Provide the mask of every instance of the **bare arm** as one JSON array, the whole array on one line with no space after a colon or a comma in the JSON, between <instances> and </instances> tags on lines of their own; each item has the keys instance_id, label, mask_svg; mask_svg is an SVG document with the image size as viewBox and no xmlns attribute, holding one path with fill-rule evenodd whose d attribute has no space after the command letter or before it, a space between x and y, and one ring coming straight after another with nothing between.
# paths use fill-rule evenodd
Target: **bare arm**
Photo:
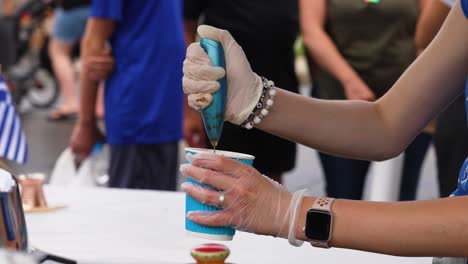
<instances>
[{"instance_id":1,"label":"bare arm","mask_svg":"<svg viewBox=\"0 0 468 264\"><path fill-rule=\"evenodd\" d=\"M406 147L428 122L461 92L468 67L468 21L465 17L458 2L439 33L431 44L406 71L387 94L375 103L350 101L341 102L333 101L325 101L301 97L285 91L280 91L270 114L258 127L269 132L332 154L349 157L373 160L383 160L394 156L403 151Z\"/></svg>"},{"instance_id":2,"label":"bare arm","mask_svg":"<svg viewBox=\"0 0 468 264\"><path fill-rule=\"evenodd\" d=\"M431 3L435 1L440 1L438 0L419 0L420 13L424 11L427 7L431 5Z\"/></svg>"},{"instance_id":3,"label":"bare arm","mask_svg":"<svg viewBox=\"0 0 468 264\"><path fill-rule=\"evenodd\" d=\"M100 76L99 71L103 75L107 75L106 66L101 67L99 61L104 62L110 58L100 58L101 56L105 55L109 56L110 51L106 48L106 44L116 25L112 20L89 18L84 38L82 42L81 49L82 68L80 74L80 110L79 119L74 128L70 141L70 146L77 159L82 160L86 159L91 151L93 146L97 141L102 140L103 137L96 124L95 107L98 87L102 79L96 78L96 74ZM96 61L96 56L100 59ZM95 60L96 63L91 62Z\"/></svg>"},{"instance_id":4,"label":"bare arm","mask_svg":"<svg viewBox=\"0 0 468 264\"><path fill-rule=\"evenodd\" d=\"M361 149L365 153L365 148L378 149L380 145L385 144L385 149L391 149L391 145L397 145L401 151L403 144L394 142L408 142L432 115L438 111L455 95L459 92L455 87L464 81L468 65L466 61L468 54L466 50L468 29L468 23L457 5L446 24L435 41L421 57L411 67L394 86L389 94L376 103L350 102L347 107L343 102L341 110L331 108L332 104L336 107L338 104L315 101L323 120L331 120L336 127L329 127L329 132L340 138L349 135L359 137L358 133L364 133L363 138L372 137L376 145L368 144ZM428 201L393 203L386 203L339 200L334 204L334 226L332 241L332 246L403 256L443 256L468 257L468 236L466 206L468 197L458 197ZM315 198L306 198L302 206L296 231L297 237L307 241L302 229L305 225L306 213L313 203ZM359 127L370 117L382 130L370 125L375 137L367 133L368 127ZM338 117L344 116L358 123L348 122ZM333 143L336 138L331 139L323 135L325 140ZM363 117L357 120L356 116L365 113ZM340 136L335 135L336 131L340 131ZM317 130L309 130L314 135ZM311 114L315 119L315 114L311 110ZM392 136L400 134L401 138ZM353 148L360 147L357 143ZM280 98L292 97L287 95ZM286 127L290 124L282 124ZM345 124L340 126L341 121Z\"/></svg>"},{"instance_id":5,"label":"bare arm","mask_svg":"<svg viewBox=\"0 0 468 264\"><path fill-rule=\"evenodd\" d=\"M106 44L115 28L115 22L107 19L103 19L89 18L86 30L81 46L81 58L84 60L91 56L98 56L104 53L106 49ZM95 107L97 90L100 83L89 76L89 70L83 69L80 76L80 89L81 93L80 100L80 122L87 123L94 123L96 122L94 107Z\"/></svg>"},{"instance_id":6,"label":"bare arm","mask_svg":"<svg viewBox=\"0 0 468 264\"><path fill-rule=\"evenodd\" d=\"M417 50L421 51L425 49L433 39L439 30L446 18L450 10L450 8L439 0L435 0L422 12L419 18L417 26L415 39Z\"/></svg>"},{"instance_id":7,"label":"bare arm","mask_svg":"<svg viewBox=\"0 0 468 264\"><path fill-rule=\"evenodd\" d=\"M468 223L468 214L466 214L466 205L468 197L457 197L427 201L406 202L390 203L354 201L348 200L336 200L333 206L334 216L334 227L331 244L335 247L354 249L400 256L437 256L468 257L468 231L466 227ZM296 237L303 240L307 240L302 229L305 225L306 211L313 206L314 198L306 198L303 202L296 231Z\"/></svg>"},{"instance_id":8,"label":"bare arm","mask_svg":"<svg viewBox=\"0 0 468 264\"><path fill-rule=\"evenodd\" d=\"M426 201L398 202L376 202L341 200L336 200L332 208L334 216L331 240L331 246L402 256L423 256L468 257L468 215L466 211L468 196L464 196ZM286 238L291 224L289 210L296 205L290 193L282 186L269 180L253 168L237 161L207 152L187 157L191 163L181 166L181 171L185 176L223 190L225 197L223 210L215 214L207 214L192 212L188 214L189 218L198 223L210 226L232 226L240 230L261 234L277 236ZM186 183L182 187L190 196L209 205L217 205L219 195L217 191ZM307 197L302 201L295 229L296 238L307 241L303 229L305 225L307 212L317 198Z\"/></svg>"},{"instance_id":9,"label":"bare arm","mask_svg":"<svg viewBox=\"0 0 468 264\"><path fill-rule=\"evenodd\" d=\"M328 72L342 84L348 99L355 99L374 100L375 96L361 79L354 69L348 64L324 29L324 24L326 16L326 0L300 0L300 21L303 39L308 51L316 63L323 69Z\"/></svg>"}]
</instances>

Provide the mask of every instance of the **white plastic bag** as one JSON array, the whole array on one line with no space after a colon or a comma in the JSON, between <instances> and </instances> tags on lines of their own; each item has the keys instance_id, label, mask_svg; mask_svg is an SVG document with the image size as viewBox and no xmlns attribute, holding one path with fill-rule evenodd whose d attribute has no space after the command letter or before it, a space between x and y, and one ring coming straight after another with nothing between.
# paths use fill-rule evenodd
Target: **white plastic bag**
<instances>
[{"instance_id":1,"label":"white plastic bag","mask_svg":"<svg viewBox=\"0 0 468 264\"><path fill-rule=\"evenodd\" d=\"M67 186L90 187L106 187L109 179L107 171L109 162L109 153L108 146L97 142L88 158L81 162L81 163L77 169L72 151L68 148L61 154L56 163L51 176L50 184L58 186Z\"/></svg>"},{"instance_id":2,"label":"white plastic bag","mask_svg":"<svg viewBox=\"0 0 468 264\"><path fill-rule=\"evenodd\" d=\"M108 146L101 143L98 143L94 145L89 157L82 162L77 172L77 175L72 185L76 186L97 187L106 187L109 179L108 173L109 157L109 151Z\"/></svg>"},{"instance_id":3,"label":"white plastic bag","mask_svg":"<svg viewBox=\"0 0 468 264\"><path fill-rule=\"evenodd\" d=\"M66 148L61 154L57 160L53 169L49 183L50 185L61 186L68 186L75 179L77 174L77 170L75 165L74 156L70 148Z\"/></svg>"}]
</instances>

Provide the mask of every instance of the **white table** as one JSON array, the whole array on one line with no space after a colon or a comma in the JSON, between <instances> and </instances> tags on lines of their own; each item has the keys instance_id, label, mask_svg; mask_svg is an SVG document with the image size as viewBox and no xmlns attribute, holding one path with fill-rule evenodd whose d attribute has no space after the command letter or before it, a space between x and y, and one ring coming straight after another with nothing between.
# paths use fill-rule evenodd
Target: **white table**
<instances>
[{"instance_id":1,"label":"white table","mask_svg":"<svg viewBox=\"0 0 468 264\"><path fill-rule=\"evenodd\" d=\"M46 251L76 259L81 263L97 264L106 263L159 264L193 263L189 253L191 248L208 241L186 236L184 228L184 193L99 189L79 189L52 187L46 187L45 191L50 205L65 204L68 208L52 213L35 213L26 215L31 245ZM337 264L342 263L377 264L405 264L432 263L430 258L403 258L339 249L326 250L313 248L306 244L299 248L292 247L284 240L238 232L233 241L224 243L231 249L230 263L243 264L257 263L280 264L291 263L298 264L302 263Z\"/></svg>"}]
</instances>

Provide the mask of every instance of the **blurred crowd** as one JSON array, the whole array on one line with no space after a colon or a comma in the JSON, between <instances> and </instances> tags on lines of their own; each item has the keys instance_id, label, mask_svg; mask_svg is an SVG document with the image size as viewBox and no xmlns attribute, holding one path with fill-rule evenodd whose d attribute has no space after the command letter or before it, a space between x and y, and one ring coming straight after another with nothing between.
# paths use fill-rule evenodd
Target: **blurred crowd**
<instances>
[{"instance_id":1,"label":"blurred crowd","mask_svg":"<svg viewBox=\"0 0 468 264\"><path fill-rule=\"evenodd\" d=\"M278 87L298 93L302 72L295 68L295 60L306 57L312 87L310 96L330 100L359 100L374 101L383 96L435 36L454 2L449 0L314 0L285 1L281 0L163 0L153 1L131 0L0 0L0 62L10 86L25 87L17 96L18 102L32 90L16 77L26 62L37 66L21 75L43 83L52 78L57 87L48 94L42 91L32 102L40 106L56 105L47 116L49 123L75 119L75 127L70 139L70 147L79 161L87 159L96 143L106 142L110 149L108 187L168 190L176 190L179 142L182 138L191 147L210 148L200 113L187 106L182 89L182 68L186 47L197 40L197 25L205 24L228 30L242 47L255 72L274 81ZM463 95L418 135L404 152L399 200L414 200L423 162L430 144L435 142L440 196L447 196L456 189L458 171L468 153ZM256 129L248 130L226 122L218 148L255 155L254 167L262 173L281 183L284 174L296 167L296 144ZM320 159L325 178L327 196L360 200L371 161L346 159L320 152ZM51 77L36 77L37 69L44 69ZM21 53L18 49L22 36L26 43ZM57 93L61 99L54 104ZM104 119L104 129L98 125Z\"/></svg>"}]
</instances>

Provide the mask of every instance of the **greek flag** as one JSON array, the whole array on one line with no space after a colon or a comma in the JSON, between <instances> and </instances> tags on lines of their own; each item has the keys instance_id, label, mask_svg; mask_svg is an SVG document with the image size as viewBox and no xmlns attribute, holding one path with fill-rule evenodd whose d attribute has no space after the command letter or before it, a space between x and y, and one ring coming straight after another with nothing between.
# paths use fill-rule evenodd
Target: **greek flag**
<instances>
[{"instance_id":1,"label":"greek flag","mask_svg":"<svg viewBox=\"0 0 468 264\"><path fill-rule=\"evenodd\" d=\"M18 115L12 102L12 99L5 83L0 74L0 157L15 161L22 164L26 163L28 153L26 137L24 132Z\"/></svg>"}]
</instances>

